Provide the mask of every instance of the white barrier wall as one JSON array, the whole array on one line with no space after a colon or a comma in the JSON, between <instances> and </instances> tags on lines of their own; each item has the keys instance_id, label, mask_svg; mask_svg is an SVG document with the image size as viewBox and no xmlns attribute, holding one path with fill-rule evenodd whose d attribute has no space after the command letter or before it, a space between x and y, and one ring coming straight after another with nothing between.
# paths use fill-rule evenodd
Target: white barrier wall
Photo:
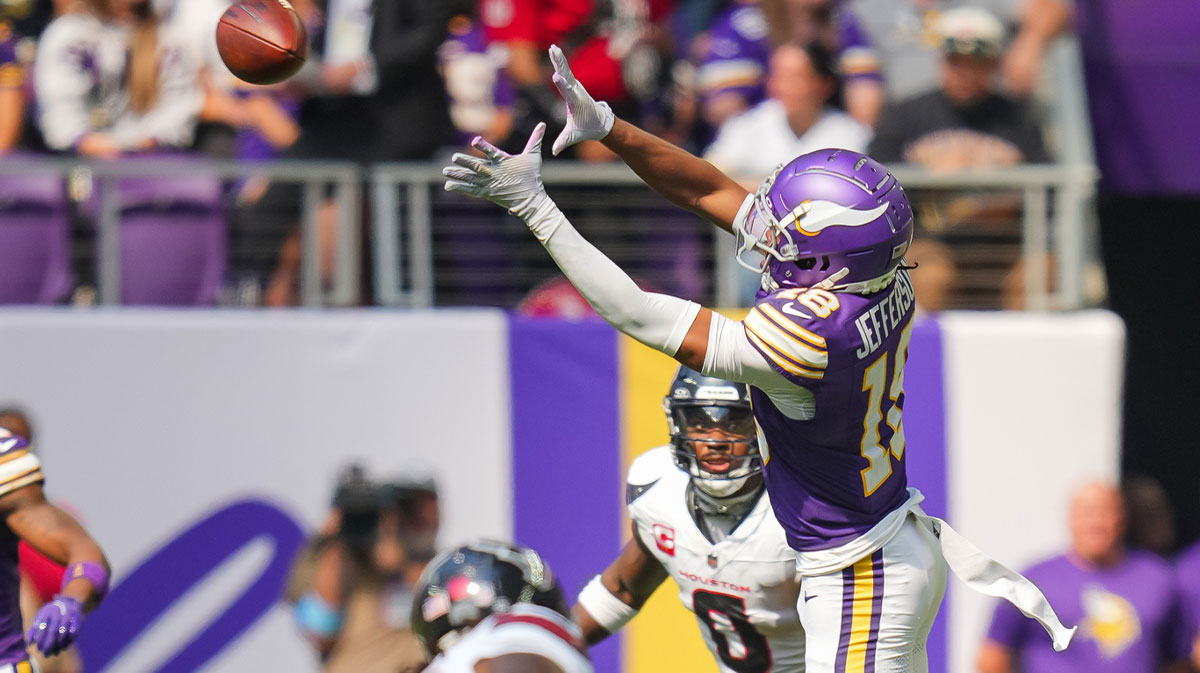
<instances>
[{"instance_id":1,"label":"white barrier wall","mask_svg":"<svg viewBox=\"0 0 1200 673\"><path fill-rule=\"evenodd\" d=\"M4 311L0 316L0 400L19 403L34 415L37 448L44 462L49 496L76 509L109 554L117 580L194 522L245 496L267 499L312 531L323 522L337 473L353 458L377 473L425 473L441 477L443 539L459 540L484 534L506 538L511 534L506 320L499 312L391 313L285 313ZM174 605L165 622L141 635L107 670L135 673L155 670L234 598L266 563L270 550L260 543L214 573L211 580ZM206 667L214 671L313 671L313 657L284 608L279 607Z\"/></svg>"},{"instance_id":2,"label":"white barrier wall","mask_svg":"<svg viewBox=\"0 0 1200 673\"><path fill-rule=\"evenodd\" d=\"M91 672L313 671L316 664L285 610L258 583L279 573L279 550L322 523L338 470L358 458L374 473L432 474L441 486L444 543L481 535L518 536L545 550L570 586L606 565L626 534L620 523L621 457L646 446L625 446L641 416L630 409L657 408L673 366L648 359L604 325L513 320L496 311L381 312L286 312L4 310L0 312L0 404L15 402L32 412L50 497L76 509L109 553L121 586L83 630ZM915 329L906 383L910 484L923 489L957 529L1002 561L1021 568L1066 545L1065 504L1071 487L1088 477L1116 476L1124 329L1111 313L1054 314L952 313ZM686 661L687 671L711 670L692 619L675 608L645 614L630 625L629 636L596 651L598 673L658 673ZM952 580L942 617L948 626L930 644L935 673L969 673L993 603ZM696 641L675 639L669 658L663 656L658 628L674 623ZM626 374L658 367L651 393Z\"/></svg>"},{"instance_id":3,"label":"white barrier wall","mask_svg":"<svg viewBox=\"0 0 1200 673\"><path fill-rule=\"evenodd\" d=\"M1117 316L1100 311L1074 314L959 313L940 318L944 342L949 512L951 525L1000 561L1018 569L1064 550L1067 539L1066 508L1072 487L1090 478L1116 480L1119 468L1120 406L1123 374L1124 328ZM947 608L952 618L949 642L949 672L975 671L974 660L995 603L951 579Z\"/></svg>"}]
</instances>

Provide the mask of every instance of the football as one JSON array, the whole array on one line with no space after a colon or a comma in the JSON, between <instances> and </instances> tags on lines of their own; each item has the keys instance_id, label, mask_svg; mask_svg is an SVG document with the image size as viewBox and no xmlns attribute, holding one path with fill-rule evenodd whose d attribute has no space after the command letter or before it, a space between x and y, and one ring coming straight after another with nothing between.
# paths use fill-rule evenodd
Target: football
<instances>
[{"instance_id":1,"label":"football","mask_svg":"<svg viewBox=\"0 0 1200 673\"><path fill-rule=\"evenodd\" d=\"M283 82L301 69L308 55L308 40L304 24L287 0L243 0L232 5L222 16L217 27L216 39L219 52L225 64L235 76L249 83L263 85Z\"/></svg>"}]
</instances>

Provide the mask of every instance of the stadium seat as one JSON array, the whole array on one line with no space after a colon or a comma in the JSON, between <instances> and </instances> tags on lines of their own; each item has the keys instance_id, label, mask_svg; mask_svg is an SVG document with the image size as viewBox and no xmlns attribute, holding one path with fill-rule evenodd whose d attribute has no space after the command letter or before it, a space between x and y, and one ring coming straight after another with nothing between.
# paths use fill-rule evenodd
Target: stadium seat
<instances>
[{"instance_id":1,"label":"stadium seat","mask_svg":"<svg viewBox=\"0 0 1200 673\"><path fill-rule=\"evenodd\" d=\"M66 298L74 284L70 266L70 229L67 202L63 181L58 175L0 177L0 304L55 304Z\"/></svg>"},{"instance_id":2,"label":"stadium seat","mask_svg":"<svg viewBox=\"0 0 1200 673\"><path fill-rule=\"evenodd\" d=\"M121 216L120 237L122 303L128 305L210 305L215 303L227 267L228 249L226 212L223 206L221 182L216 178L202 177L122 179L120 183Z\"/></svg>"}]
</instances>

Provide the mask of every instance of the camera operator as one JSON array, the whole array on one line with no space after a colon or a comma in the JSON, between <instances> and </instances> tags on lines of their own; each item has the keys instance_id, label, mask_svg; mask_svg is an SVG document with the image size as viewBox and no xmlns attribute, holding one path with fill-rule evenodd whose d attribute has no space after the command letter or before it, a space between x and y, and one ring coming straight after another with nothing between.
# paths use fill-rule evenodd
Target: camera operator
<instances>
[{"instance_id":1,"label":"camera operator","mask_svg":"<svg viewBox=\"0 0 1200 673\"><path fill-rule=\"evenodd\" d=\"M437 487L430 481L373 482L358 465L350 467L338 481L329 522L301 553L292 572L287 597L294 605L297 622L316 649L326 673L395 673L422 661L422 652L409 624L413 587L426 563L434 557L438 520Z\"/></svg>"}]
</instances>

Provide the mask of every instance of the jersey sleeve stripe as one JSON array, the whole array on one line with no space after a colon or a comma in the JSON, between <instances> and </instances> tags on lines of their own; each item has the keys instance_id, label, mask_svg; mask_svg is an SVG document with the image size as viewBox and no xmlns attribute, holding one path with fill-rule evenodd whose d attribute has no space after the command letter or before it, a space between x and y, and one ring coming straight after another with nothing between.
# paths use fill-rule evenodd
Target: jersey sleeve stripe
<instances>
[{"instance_id":1,"label":"jersey sleeve stripe","mask_svg":"<svg viewBox=\"0 0 1200 673\"><path fill-rule=\"evenodd\" d=\"M746 319L747 325L754 330L757 336L767 342L773 347L788 356L790 360L803 367L814 370L823 370L829 361L827 351L815 348L808 344L801 341L761 313L750 313Z\"/></svg>"},{"instance_id":2,"label":"jersey sleeve stripe","mask_svg":"<svg viewBox=\"0 0 1200 673\"><path fill-rule=\"evenodd\" d=\"M750 325L746 324L746 333L753 346L767 359L786 372L796 376L812 379L819 379L823 378L823 372L807 370L792 361L787 357L771 346L756 333Z\"/></svg>"},{"instance_id":3,"label":"jersey sleeve stripe","mask_svg":"<svg viewBox=\"0 0 1200 673\"><path fill-rule=\"evenodd\" d=\"M763 68L758 62L750 59L739 59L733 60L712 62L701 66L699 76L701 90L707 91L738 86L749 86L761 83Z\"/></svg>"},{"instance_id":4,"label":"jersey sleeve stripe","mask_svg":"<svg viewBox=\"0 0 1200 673\"><path fill-rule=\"evenodd\" d=\"M1 465L22 457L28 454L28 450L24 449L20 449L6 454L0 455L0 465Z\"/></svg>"},{"instance_id":5,"label":"jersey sleeve stripe","mask_svg":"<svg viewBox=\"0 0 1200 673\"><path fill-rule=\"evenodd\" d=\"M15 458L4 463L0 464L0 485L22 477L32 472L41 469L40 460L33 454L24 451L24 455Z\"/></svg>"},{"instance_id":6,"label":"jersey sleeve stripe","mask_svg":"<svg viewBox=\"0 0 1200 673\"><path fill-rule=\"evenodd\" d=\"M0 497L29 485L44 481L44 476L39 467L30 472L0 484Z\"/></svg>"},{"instance_id":7,"label":"jersey sleeve stripe","mask_svg":"<svg viewBox=\"0 0 1200 673\"><path fill-rule=\"evenodd\" d=\"M811 346L822 350L827 348L827 343L824 338L798 325L784 316L772 306L764 303L755 308L780 327Z\"/></svg>"}]
</instances>

